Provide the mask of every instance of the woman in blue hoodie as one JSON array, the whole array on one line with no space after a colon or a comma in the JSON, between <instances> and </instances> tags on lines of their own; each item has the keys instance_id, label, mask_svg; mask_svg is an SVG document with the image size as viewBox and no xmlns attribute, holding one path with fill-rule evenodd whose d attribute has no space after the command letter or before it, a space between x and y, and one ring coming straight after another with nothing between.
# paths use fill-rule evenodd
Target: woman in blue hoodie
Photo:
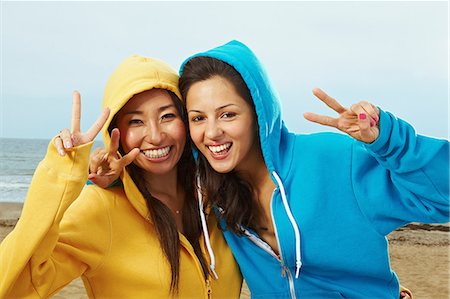
<instances>
[{"instance_id":1,"label":"woman in blue hoodie","mask_svg":"<svg viewBox=\"0 0 450 299\"><path fill-rule=\"evenodd\" d=\"M191 137L197 149L199 169L198 183L209 204L214 207L221 220L220 224L254 298L398 298L399 284L397 277L390 267L386 235L409 222L440 223L449 221L449 141L417 135L411 125L367 102L360 102L347 109L319 89L313 90L316 96L340 115L336 118L306 113L305 119L337 128L347 134L327 133L304 135L289 132L282 119L278 97L263 67L250 49L240 42L233 41L224 45L188 58L181 66L180 88L187 105Z\"/></svg>"}]
</instances>

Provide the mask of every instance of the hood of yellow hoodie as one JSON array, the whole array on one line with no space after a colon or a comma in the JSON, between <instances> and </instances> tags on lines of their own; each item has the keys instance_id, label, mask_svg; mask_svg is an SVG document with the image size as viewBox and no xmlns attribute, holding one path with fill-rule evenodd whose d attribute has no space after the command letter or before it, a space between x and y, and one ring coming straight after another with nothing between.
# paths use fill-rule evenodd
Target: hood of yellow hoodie
<instances>
[{"instance_id":1,"label":"hood of yellow hoodie","mask_svg":"<svg viewBox=\"0 0 450 299\"><path fill-rule=\"evenodd\" d=\"M136 55L133 55L122 62L113 72L107 82L104 93L102 104L102 108L109 107L111 111L110 115L102 130L103 137L105 145L109 145L111 140L108 128L114 117L123 106L135 95L154 88L164 89L174 92L181 100L181 95L178 88L178 74L170 65L158 59ZM134 207L144 218L148 218L148 209L144 198L126 170L121 173L121 179L128 199Z\"/></svg>"}]
</instances>

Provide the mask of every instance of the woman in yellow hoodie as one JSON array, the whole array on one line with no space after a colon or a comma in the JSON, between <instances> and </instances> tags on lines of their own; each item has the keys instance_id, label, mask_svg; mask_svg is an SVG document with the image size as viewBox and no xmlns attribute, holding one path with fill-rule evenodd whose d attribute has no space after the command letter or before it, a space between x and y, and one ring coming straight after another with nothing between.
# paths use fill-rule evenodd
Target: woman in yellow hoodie
<instances>
[{"instance_id":1,"label":"woman in yellow hoodie","mask_svg":"<svg viewBox=\"0 0 450 299\"><path fill-rule=\"evenodd\" d=\"M103 100L105 110L98 120L86 134L80 133L80 105L79 94L75 92L72 116L72 131L64 130L49 144L47 154L36 170L26 198L22 214L15 228L0 245L0 298L39 298L51 296L75 278L81 276L90 298L239 298L242 277L232 255L215 223L214 212L208 216L209 238L204 238L201 230L208 228L201 224L192 173L194 167L187 136L187 126L178 88L178 75L170 66L156 59L132 56L119 65L108 81ZM132 162L120 176L120 184L111 188L103 189L94 185L84 186L88 175L89 155L93 140L103 126L104 144L119 143L119 129L121 134L119 152L123 155L130 153Z\"/></svg>"}]
</instances>

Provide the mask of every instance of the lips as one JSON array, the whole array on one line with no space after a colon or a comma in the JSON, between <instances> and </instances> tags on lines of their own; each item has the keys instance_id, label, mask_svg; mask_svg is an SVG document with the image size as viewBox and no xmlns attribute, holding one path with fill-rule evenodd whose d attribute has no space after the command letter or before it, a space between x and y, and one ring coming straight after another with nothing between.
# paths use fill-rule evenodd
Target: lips
<instances>
[{"instance_id":1,"label":"lips","mask_svg":"<svg viewBox=\"0 0 450 299\"><path fill-rule=\"evenodd\" d=\"M170 151L171 147L170 146L166 146L166 147L156 149L144 150L140 151L148 158L153 159L159 159L164 157L168 155Z\"/></svg>"}]
</instances>

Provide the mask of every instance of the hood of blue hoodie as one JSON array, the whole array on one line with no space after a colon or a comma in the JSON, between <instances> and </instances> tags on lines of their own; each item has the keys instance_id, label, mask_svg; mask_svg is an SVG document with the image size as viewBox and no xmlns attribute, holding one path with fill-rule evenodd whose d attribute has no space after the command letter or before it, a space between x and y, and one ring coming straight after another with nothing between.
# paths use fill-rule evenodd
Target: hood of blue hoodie
<instances>
[{"instance_id":1,"label":"hood of blue hoodie","mask_svg":"<svg viewBox=\"0 0 450 299\"><path fill-rule=\"evenodd\" d=\"M285 177L289 169L289 165L282 165L283 161L289 161L289 159L281 159L291 147L283 143L283 135L288 132L281 117L281 106L278 95L271 82L264 67L254 53L245 45L239 41L233 40L223 45L204 52L198 53L187 58L182 64L180 68L180 76L185 65L191 58L202 56L211 57L222 61L230 65L239 72L246 84L251 94L255 107L258 120L260 141L263 154L266 165L270 173L276 171L281 177Z\"/></svg>"}]
</instances>

